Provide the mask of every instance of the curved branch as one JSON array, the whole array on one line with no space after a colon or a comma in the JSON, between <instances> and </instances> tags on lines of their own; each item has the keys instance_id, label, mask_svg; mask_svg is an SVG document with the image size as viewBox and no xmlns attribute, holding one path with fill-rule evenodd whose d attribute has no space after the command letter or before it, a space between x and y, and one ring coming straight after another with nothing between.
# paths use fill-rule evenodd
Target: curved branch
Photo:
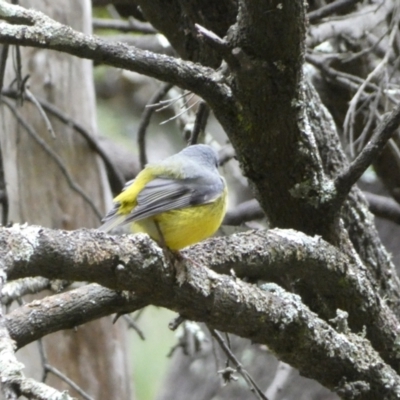
<instances>
[{"instance_id":1,"label":"curved branch","mask_svg":"<svg viewBox=\"0 0 400 400\"><path fill-rule=\"evenodd\" d=\"M34 226L16 226L0 229L0 258L10 279L39 275L47 277L96 282L114 289L134 291L141 301L178 311L185 318L205 322L214 328L246 337L257 343L265 343L285 361L331 388L342 386L343 373L351 380L370 382L370 392L363 392L363 399L374 398L370 393L379 393L383 371L393 377L394 386L387 389L391 394L397 389L397 377L389 367L385 366L380 370L374 366L384 364L366 340L356 336L339 334L312 312L300 301L300 297L281 290L265 292L252 285L230 276L217 274L202 265L225 271L235 268L241 276L245 267L249 276L269 276L264 271L276 270L275 274L290 274L298 280L316 281L316 285L321 287L321 296L329 297L332 289L338 298L345 296L347 305L354 308L349 313L354 318L361 313L369 336L376 324L375 333L382 327L381 338L372 337L385 358L393 364L397 363L387 348L380 348L385 339L389 347L394 345L398 323L359 271L356 277L348 259L330 245L317 237L313 238L291 230L278 230L250 233L207 241L184 252L186 272L179 283L176 278L177 270L164 258L162 250L145 235L121 236L117 240L98 231L82 230L70 232L52 230ZM321 371L337 371L325 377ZM390 338L384 323L392 330ZM191 259L196 259L196 267L191 266ZM360 365L370 365L366 369Z\"/></svg>"},{"instance_id":2,"label":"curved branch","mask_svg":"<svg viewBox=\"0 0 400 400\"><path fill-rule=\"evenodd\" d=\"M94 36L88 35L75 31L71 28L55 21L40 12L23 8L0 0L0 18L11 23L16 23L21 25L14 25L0 21L0 43L37 47L61 51L82 58L90 59L98 63L104 64L133 71L168 82L199 94L203 99L215 101L227 101L230 91L226 85L216 82L216 71L210 68L179 59L142 50L119 43L111 43Z\"/></svg>"},{"instance_id":3,"label":"curved branch","mask_svg":"<svg viewBox=\"0 0 400 400\"><path fill-rule=\"evenodd\" d=\"M11 337L16 343L18 349L50 333L64 329L72 329L84 323L115 313L121 313L132 312L144 307L149 304L145 300L127 292L118 292L103 287L97 284L91 284L67 292L46 297L20 307L5 316L6 321L6 325Z\"/></svg>"}]
</instances>

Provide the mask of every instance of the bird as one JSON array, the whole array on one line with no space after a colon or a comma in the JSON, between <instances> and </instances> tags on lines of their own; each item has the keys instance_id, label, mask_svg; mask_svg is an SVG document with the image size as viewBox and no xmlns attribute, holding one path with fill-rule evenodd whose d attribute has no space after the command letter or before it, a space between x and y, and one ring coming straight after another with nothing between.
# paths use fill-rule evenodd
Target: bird
<instances>
[{"instance_id":1,"label":"bird","mask_svg":"<svg viewBox=\"0 0 400 400\"><path fill-rule=\"evenodd\" d=\"M171 250L179 253L181 249L199 242L213 235L218 229L221 224L225 214L227 205L227 186L225 180L218 172L218 156L216 152L210 145L196 144L185 148L178 153L158 162L147 164L134 180L127 182L121 193L113 201L113 207L102 220L103 224L99 229L106 232L126 224L131 224L131 230L135 233L141 232L146 233L154 240Z\"/></svg>"}]
</instances>

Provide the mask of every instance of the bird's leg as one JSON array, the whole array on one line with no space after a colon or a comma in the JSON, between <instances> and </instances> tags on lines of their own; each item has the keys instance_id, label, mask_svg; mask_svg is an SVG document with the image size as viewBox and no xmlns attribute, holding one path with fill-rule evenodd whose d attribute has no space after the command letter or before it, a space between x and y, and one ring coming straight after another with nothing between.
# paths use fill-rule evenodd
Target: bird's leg
<instances>
[{"instance_id":1,"label":"bird's leg","mask_svg":"<svg viewBox=\"0 0 400 400\"><path fill-rule=\"evenodd\" d=\"M165 257L173 267L176 273L176 277L177 281L181 284L186 280L187 274L186 267L184 263L185 257L177 250L173 250L169 249L167 245L163 234L158 222L154 221L159 237L161 248L162 246L163 252Z\"/></svg>"},{"instance_id":2,"label":"bird's leg","mask_svg":"<svg viewBox=\"0 0 400 400\"><path fill-rule=\"evenodd\" d=\"M164 256L168 259L173 262L176 260L177 261L183 261L184 258L181 253L177 250L173 250L169 249L167 245L163 234L158 222L154 221L155 226L157 230L159 237L159 243L163 250L164 254Z\"/></svg>"}]
</instances>

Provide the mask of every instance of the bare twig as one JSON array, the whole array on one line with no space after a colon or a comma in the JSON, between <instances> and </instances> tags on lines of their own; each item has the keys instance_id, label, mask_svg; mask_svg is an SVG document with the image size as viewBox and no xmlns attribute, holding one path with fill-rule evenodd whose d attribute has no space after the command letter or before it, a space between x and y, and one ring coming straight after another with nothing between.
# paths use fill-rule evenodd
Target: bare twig
<instances>
[{"instance_id":1,"label":"bare twig","mask_svg":"<svg viewBox=\"0 0 400 400\"><path fill-rule=\"evenodd\" d=\"M144 34L154 34L158 32L151 24L135 20L131 18L127 21L120 20L116 19L102 19L94 18L92 23L93 25L93 29L103 29L116 30L127 33L132 32L136 32Z\"/></svg>"},{"instance_id":2,"label":"bare twig","mask_svg":"<svg viewBox=\"0 0 400 400\"><path fill-rule=\"evenodd\" d=\"M358 180L367 168L380 153L390 138L394 133L400 124L400 102L399 105L380 123L375 132L374 136L348 168L343 171L335 180L335 185L337 192L337 196L335 200L341 203L347 196L351 188Z\"/></svg>"},{"instance_id":3,"label":"bare twig","mask_svg":"<svg viewBox=\"0 0 400 400\"><path fill-rule=\"evenodd\" d=\"M238 68L240 64L240 60L235 54L230 44L227 40L221 38L215 33L196 23L194 28L197 30L198 34L207 44L218 52L222 58L226 61L227 65L233 70Z\"/></svg>"},{"instance_id":4,"label":"bare twig","mask_svg":"<svg viewBox=\"0 0 400 400\"><path fill-rule=\"evenodd\" d=\"M2 90L4 82L5 69L8 56L9 45L8 44L4 44L1 49L0 58L0 95Z\"/></svg>"},{"instance_id":5,"label":"bare twig","mask_svg":"<svg viewBox=\"0 0 400 400\"><path fill-rule=\"evenodd\" d=\"M54 139L56 136L51 123L40 103L37 99L27 87L25 85L24 91L26 98L35 105L38 110L44 121L48 131Z\"/></svg>"},{"instance_id":6,"label":"bare twig","mask_svg":"<svg viewBox=\"0 0 400 400\"><path fill-rule=\"evenodd\" d=\"M43 369L43 374L42 381L45 382L47 378L49 372L56 376L61 380L68 384L70 386L77 392L86 400L95 400L90 396L72 380L69 378L55 367L49 364L47 356L44 347L42 339L38 339L39 352Z\"/></svg>"},{"instance_id":7,"label":"bare twig","mask_svg":"<svg viewBox=\"0 0 400 400\"><path fill-rule=\"evenodd\" d=\"M207 104L203 101L201 101L198 108L194 125L191 135L188 142L188 145L192 145L197 143L199 135L202 133L204 133L208 118L210 111L210 110Z\"/></svg>"},{"instance_id":8,"label":"bare twig","mask_svg":"<svg viewBox=\"0 0 400 400\"><path fill-rule=\"evenodd\" d=\"M192 104L187 107L184 108L183 111L177 114L176 114L172 117L168 119L161 122L160 125L163 125L169 122L178 118L182 115L187 112L198 104L201 100L197 100Z\"/></svg>"},{"instance_id":9,"label":"bare twig","mask_svg":"<svg viewBox=\"0 0 400 400\"><path fill-rule=\"evenodd\" d=\"M277 399L284 386L287 382L290 377L293 368L289 365L281 361L278 364L277 369L275 375L266 392L266 396L272 400Z\"/></svg>"},{"instance_id":10,"label":"bare twig","mask_svg":"<svg viewBox=\"0 0 400 400\"><path fill-rule=\"evenodd\" d=\"M26 76L23 80L22 77L22 69L21 56L20 49L18 45L16 45L13 49L13 65L15 73L15 77L17 85L17 91L19 96L18 98L20 102L21 106L22 105L23 98L22 100L24 81L26 81L29 77L30 76Z\"/></svg>"},{"instance_id":11,"label":"bare twig","mask_svg":"<svg viewBox=\"0 0 400 400\"><path fill-rule=\"evenodd\" d=\"M328 59L326 57L316 56L313 54L308 53L305 57L306 57L306 61L318 68L329 80L338 83L340 86L352 91L356 91L359 87L364 81L363 79L355 75L336 70L329 65L332 58ZM379 90L379 86L378 86L370 82L365 87L375 92ZM361 94L361 99L364 99L367 95L364 93Z\"/></svg>"},{"instance_id":12,"label":"bare twig","mask_svg":"<svg viewBox=\"0 0 400 400\"><path fill-rule=\"evenodd\" d=\"M366 122L362 131L358 138L355 140L354 145L358 144L358 151L360 152L365 145L366 139L369 136L372 125L376 122L375 118L377 113L378 105L381 99L382 88L380 87L378 91L375 96L375 98L369 105L369 110L367 122Z\"/></svg>"},{"instance_id":13,"label":"bare twig","mask_svg":"<svg viewBox=\"0 0 400 400\"><path fill-rule=\"evenodd\" d=\"M70 379L64 374L55 367L49 364L45 364L45 367L48 372L50 372L69 385L85 399L88 400L93 400L95 399L90 396L72 380Z\"/></svg>"},{"instance_id":14,"label":"bare twig","mask_svg":"<svg viewBox=\"0 0 400 400\"><path fill-rule=\"evenodd\" d=\"M175 331L185 320L185 318L180 315L179 315L171 321L168 325L169 329L173 331Z\"/></svg>"},{"instance_id":15,"label":"bare twig","mask_svg":"<svg viewBox=\"0 0 400 400\"><path fill-rule=\"evenodd\" d=\"M129 329L133 329L137 333L141 340L145 340L145 337L143 332L138 326L135 321L130 315L125 314L124 313L123 318L127 324L127 325Z\"/></svg>"},{"instance_id":16,"label":"bare twig","mask_svg":"<svg viewBox=\"0 0 400 400\"><path fill-rule=\"evenodd\" d=\"M397 6L395 10L394 15L391 22L391 32L389 37L387 50L385 55L383 59L377 64L373 71L370 72L367 77L359 87L357 91L351 100L343 125L344 126L345 134L347 135L350 147L350 153L354 158L354 123L356 112L357 105L362 94L367 86L375 76L379 74L387 64L390 58L391 52L393 51L393 47L396 37L398 28L398 24L400 17L400 6Z\"/></svg>"},{"instance_id":17,"label":"bare twig","mask_svg":"<svg viewBox=\"0 0 400 400\"><path fill-rule=\"evenodd\" d=\"M395 223L400 224L400 205L396 201L391 198L384 196L375 194L368 192L363 192L369 204L369 208L372 213L379 217L384 218Z\"/></svg>"},{"instance_id":18,"label":"bare twig","mask_svg":"<svg viewBox=\"0 0 400 400\"><path fill-rule=\"evenodd\" d=\"M255 395L259 399L264 400L268 400L268 399L263 392L258 386L254 380L248 372L244 369L242 365L233 353L230 348L225 342L221 335L215 330L207 326L211 334L216 340L221 348L228 358L234 365L237 371L244 379L248 385L250 389Z\"/></svg>"},{"instance_id":19,"label":"bare twig","mask_svg":"<svg viewBox=\"0 0 400 400\"><path fill-rule=\"evenodd\" d=\"M184 93L174 98L169 99L160 101L156 103L150 104L152 103L147 104L146 107L151 108L156 108L156 112L159 112L164 110L171 106L181 99L187 96L193 94L190 92L184 92Z\"/></svg>"},{"instance_id":20,"label":"bare twig","mask_svg":"<svg viewBox=\"0 0 400 400\"><path fill-rule=\"evenodd\" d=\"M70 174L66 166L63 161L60 157L35 131L25 120L13 104L7 99L3 97L1 100L10 110L17 120L25 130L43 149L54 161L61 171L66 179L71 189L80 195L83 199L90 207L97 217L101 220L103 215L91 199L75 181L73 177Z\"/></svg>"},{"instance_id":21,"label":"bare twig","mask_svg":"<svg viewBox=\"0 0 400 400\"><path fill-rule=\"evenodd\" d=\"M50 287L51 281L45 278L39 277L33 278L26 278L9 282L5 284L1 293L1 303L5 305L10 305L13 301L18 299L27 294L31 294L38 293Z\"/></svg>"},{"instance_id":22,"label":"bare twig","mask_svg":"<svg viewBox=\"0 0 400 400\"><path fill-rule=\"evenodd\" d=\"M336 13L342 12L348 8L353 6L362 1L360 0L337 0L309 13L308 14L308 18L310 23L316 22L318 20L326 17Z\"/></svg>"},{"instance_id":23,"label":"bare twig","mask_svg":"<svg viewBox=\"0 0 400 400\"><path fill-rule=\"evenodd\" d=\"M121 173L101 147L93 134L91 133L75 120L66 114L56 106L41 98L37 98L38 101L43 109L58 119L65 124L72 127L75 131L82 135L82 136L87 142L91 149L97 152L102 159L106 167L110 179L111 187L114 193L120 193L125 181ZM3 90L3 95L15 99L17 98L17 92L10 90Z\"/></svg>"},{"instance_id":24,"label":"bare twig","mask_svg":"<svg viewBox=\"0 0 400 400\"><path fill-rule=\"evenodd\" d=\"M7 225L8 221L9 203L8 199L7 188L5 180L4 167L3 162L2 149L0 145L0 203L2 207L2 214L1 223L3 226Z\"/></svg>"},{"instance_id":25,"label":"bare twig","mask_svg":"<svg viewBox=\"0 0 400 400\"><path fill-rule=\"evenodd\" d=\"M145 137L147 129L150 122L151 117L155 110L153 106L154 104L158 104L173 86L173 85L168 83L162 85L154 94L149 101L148 105L147 105L142 114L140 124L138 130L137 136L139 152L139 157L141 168L144 168L148 161L147 159Z\"/></svg>"}]
</instances>

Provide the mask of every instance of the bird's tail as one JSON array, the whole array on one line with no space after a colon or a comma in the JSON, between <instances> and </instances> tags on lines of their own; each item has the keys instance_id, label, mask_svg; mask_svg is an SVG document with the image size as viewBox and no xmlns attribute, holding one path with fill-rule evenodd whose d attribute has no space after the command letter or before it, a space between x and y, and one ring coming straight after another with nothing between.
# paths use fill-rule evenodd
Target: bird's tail
<instances>
[{"instance_id":1,"label":"bird's tail","mask_svg":"<svg viewBox=\"0 0 400 400\"><path fill-rule=\"evenodd\" d=\"M110 218L106 220L105 220L104 224L99 227L98 230L105 232L108 232L120 225L124 224L125 220L126 220L126 216L122 215L115 215Z\"/></svg>"}]
</instances>

